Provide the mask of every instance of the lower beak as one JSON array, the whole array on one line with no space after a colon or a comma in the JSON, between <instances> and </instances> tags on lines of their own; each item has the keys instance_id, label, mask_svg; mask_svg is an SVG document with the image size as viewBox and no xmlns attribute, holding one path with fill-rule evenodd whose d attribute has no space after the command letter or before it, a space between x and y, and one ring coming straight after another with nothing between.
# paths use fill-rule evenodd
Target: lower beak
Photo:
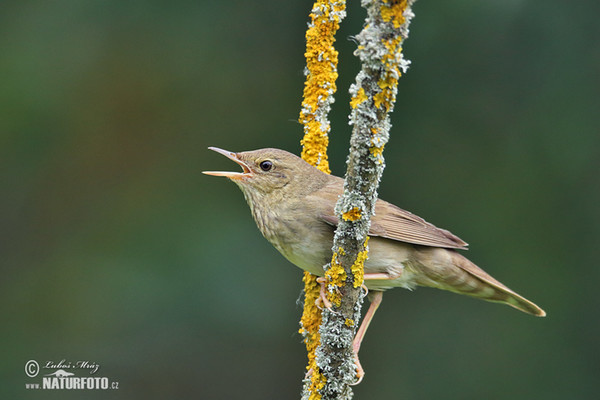
<instances>
[{"instance_id":1,"label":"lower beak","mask_svg":"<svg viewBox=\"0 0 600 400\"><path fill-rule=\"evenodd\" d=\"M251 172L250 168L242 161L238 157L237 153L232 152L215 147L209 147L209 149L219 153L225 156L235 162L243 168L243 172L236 172L214 171L203 171L204 174L215 176L223 176L232 179L239 179L250 176Z\"/></svg>"}]
</instances>

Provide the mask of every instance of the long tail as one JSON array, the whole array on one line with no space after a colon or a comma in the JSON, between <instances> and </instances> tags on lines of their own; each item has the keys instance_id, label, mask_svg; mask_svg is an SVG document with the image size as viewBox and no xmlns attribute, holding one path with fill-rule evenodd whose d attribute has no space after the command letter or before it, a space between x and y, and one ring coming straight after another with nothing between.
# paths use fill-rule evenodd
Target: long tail
<instances>
[{"instance_id":1,"label":"long tail","mask_svg":"<svg viewBox=\"0 0 600 400\"><path fill-rule=\"evenodd\" d=\"M469 260L454 250L436 249L435 253L423 254L430 261L423 265L431 265L435 267L422 267L427 278L420 282L423 286L435 287L460 294L467 295L489 301L503 303L530 314L541 317L546 315L545 311L532 302L513 291L495 279Z\"/></svg>"}]
</instances>

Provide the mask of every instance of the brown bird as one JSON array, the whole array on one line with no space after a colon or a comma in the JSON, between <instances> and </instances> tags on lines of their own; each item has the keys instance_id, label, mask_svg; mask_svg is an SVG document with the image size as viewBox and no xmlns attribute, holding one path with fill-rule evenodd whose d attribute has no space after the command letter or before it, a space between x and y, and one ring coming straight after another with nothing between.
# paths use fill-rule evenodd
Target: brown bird
<instances>
[{"instance_id":1,"label":"brown bird","mask_svg":"<svg viewBox=\"0 0 600 400\"><path fill-rule=\"evenodd\" d=\"M206 171L204 174L227 177L240 187L249 205L255 221L263 235L284 257L297 266L317 276L324 276L323 266L331 261L333 236L338 220L333 209L343 190L343 179L335 176L326 174L295 155L282 150L270 148L237 153L211 147L210 149L222 154L239 164L244 172L226 172ZM368 259L365 264L365 284L371 291L371 306L367 312L355 340L354 349L356 353L367 327L382 297L381 291L395 287L411 289L420 286L437 288L494 302L503 303L535 316L546 316L545 312L536 305L505 286L460 254L457 250L467 250L467 243L448 231L438 228L419 217L379 198L376 203L375 212L371 219Z\"/></svg>"}]
</instances>

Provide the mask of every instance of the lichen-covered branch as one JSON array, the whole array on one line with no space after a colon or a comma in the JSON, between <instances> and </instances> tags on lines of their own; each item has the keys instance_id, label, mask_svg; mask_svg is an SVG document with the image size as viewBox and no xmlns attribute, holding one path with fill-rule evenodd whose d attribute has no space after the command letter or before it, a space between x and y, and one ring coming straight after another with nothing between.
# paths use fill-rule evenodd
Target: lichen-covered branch
<instances>
[{"instance_id":1,"label":"lichen-covered branch","mask_svg":"<svg viewBox=\"0 0 600 400\"><path fill-rule=\"evenodd\" d=\"M319 393L322 399L350 399L353 395L349 385L356 381L352 344L360 314L364 264L368 253L368 237L370 218L374 211L379 181L384 168L383 149L388 140L390 127L389 114L393 109L397 91L397 83L401 73L406 70L409 63L402 58L401 45L408 34L408 25L413 15L410 7L414 0L362 0L368 14L364 28L356 38L359 46L355 52L361 62L362 68L350 90L352 96L350 122L353 126L343 194L336 205L336 213L340 221L334 239L332 260L327 270L329 298L333 305L332 309L323 311L320 331L320 344L316 352L316 364L326 379Z\"/></svg>"},{"instance_id":2,"label":"lichen-covered branch","mask_svg":"<svg viewBox=\"0 0 600 400\"><path fill-rule=\"evenodd\" d=\"M306 67L305 71L306 79L302 107L299 120L304 125L304 136L301 142L303 146L302 158L326 173L330 173L327 156L328 136L330 129L328 116L336 89L338 54L334 47L335 34L339 28L339 24L345 15L345 0L315 0L310 16L311 20L306 33ZM320 342L319 329L321 322L321 310L316 307L316 301L320 294L319 285L316 281L317 277L305 271L303 279L304 283L304 306L300 331L304 338L308 355L307 376L304 382L303 398L314 400L320 398L319 390L325 385L325 379L316 363L316 350Z\"/></svg>"},{"instance_id":3,"label":"lichen-covered branch","mask_svg":"<svg viewBox=\"0 0 600 400\"><path fill-rule=\"evenodd\" d=\"M388 113L392 111L396 95L398 78L408 64L401 57L401 43L408 33L408 24L412 15L410 8L413 0L405 1L383 0L368 1L362 0L362 4L368 12L365 28L356 38L359 45L355 53L362 61L362 68L350 90L352 97L350 123L353 127L344 192L335 209L340 221L334 240L332 262L326 266L325 275L328 281L328 299L334 306L322 313L314 304L319 295L319 286L314 275L304 273L305 299L300 331L304 336L309 360L302 398L306 400L331 399L348 399L352 397L350 386L356 379L352 343L358 323L362 301L361 288L368 251L368 231L377 195L378 184L384 167L383 148L388 139L390 125ZM345 1L317 0L313 7L306 37L307 42L304 99L300 116L304 129L302 158L326 173L330 172L327 159L328 135L330 128L328 117L336 87L338 54L333 45L340 21L345 17Z\"/></svg>"},{"instance_id":4,"label":"lichen-covered branch","mask_svg":"<svg viewBox=\"0 0 600 400\"><path fill-rule=\"evenodd\" d=\"M311 20L306 33L306 65L305 72L306 78L301 112L299 120L304 126L304 136L301 142L303 146L302 158L326 173L330 173L327 158L328 135L330 128L328 114L334 101L334 95L336 88L338 53L334 47L335 34L339 28L339 24L346 14L345 7L345 0L317 0L314 4L310 16Z\"/></svg>"}]
</instances>

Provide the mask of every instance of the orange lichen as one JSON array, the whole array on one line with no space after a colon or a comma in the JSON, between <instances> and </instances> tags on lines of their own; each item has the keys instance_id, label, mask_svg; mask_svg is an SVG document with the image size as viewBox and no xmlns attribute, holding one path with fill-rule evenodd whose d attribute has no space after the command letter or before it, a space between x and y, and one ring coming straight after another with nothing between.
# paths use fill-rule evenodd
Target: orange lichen
<instances>
[{"instance_id":1,"label":"orange lichen","mask_svg":"<svg viewBox=\"0 0 600 400\"><path fill-rule=\"evenodd\" d=\"M353 207L351 210L347 211L342 214L342 218L346 221L355 221L361 218L362 217L362 213L359 207Z\"/></svg>"}]
</instances>

